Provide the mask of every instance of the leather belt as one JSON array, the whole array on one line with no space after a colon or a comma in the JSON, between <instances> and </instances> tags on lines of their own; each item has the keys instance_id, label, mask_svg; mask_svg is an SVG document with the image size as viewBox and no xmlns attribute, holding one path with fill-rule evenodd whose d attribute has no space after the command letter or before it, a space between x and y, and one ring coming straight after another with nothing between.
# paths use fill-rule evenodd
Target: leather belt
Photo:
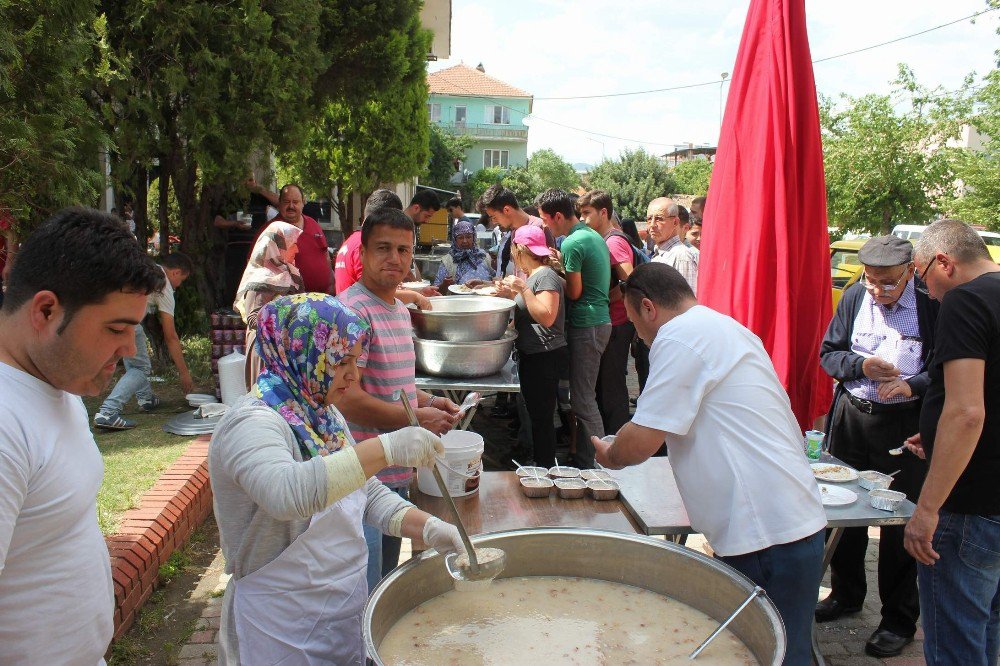
<instances>
[{"instance_id":1,"label":"leather belt","mask_svg":"<svg viewBox=\"0 0 1000 666\"><path fill-rule=\"evenodd\" d=\"M920 404L920 400L918 399L900 403L882 403L874 402L862 399L855 396L849 392L846 392L847 399L852 405L860 411L867 414L875 414L902 411L917 408Z\"/></svg>"}]
</instances>

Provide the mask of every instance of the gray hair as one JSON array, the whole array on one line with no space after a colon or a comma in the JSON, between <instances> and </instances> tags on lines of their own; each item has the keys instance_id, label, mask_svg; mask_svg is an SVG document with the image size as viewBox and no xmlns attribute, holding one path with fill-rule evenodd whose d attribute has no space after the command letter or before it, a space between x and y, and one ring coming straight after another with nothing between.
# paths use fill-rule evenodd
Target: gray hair
<instances>
[{"instance_id":1,"label":"gray hair","mask_svg":"<svg viewBox=\"0 0 1000 666\"><path fill-rule=\"evenodd\" d=\"M992 260L983 240L976 231L967 224L957 219L942 219L931 224L923 232L920 238L915 241L914 258L922 263L927 263L938 253L943 253L960 263L972 263L981 259Z\"/></svg>"}]
</instances>

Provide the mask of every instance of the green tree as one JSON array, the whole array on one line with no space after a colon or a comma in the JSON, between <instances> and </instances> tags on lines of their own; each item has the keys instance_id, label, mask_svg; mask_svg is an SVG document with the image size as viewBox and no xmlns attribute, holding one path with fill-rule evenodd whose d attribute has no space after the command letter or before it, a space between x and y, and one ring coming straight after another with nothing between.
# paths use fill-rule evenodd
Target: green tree
<instances>
[{"instance_id":1,"label":"green tree","mask_svg":"<svg viewBox=\"0 0 1000 666\"><path fill-rule=\"evenodd\" d=\"M535 194L550 188L555 188L572 191L580 186L581 181L573 166L550 149L541 149L532 153L527 163L527 170L535 180L538 188Z\"/></svg>"},{"instance_id":2,"label":"green tree","mask_svg":"<svg viewBox=\"0 0 1000 666\"><path fill-rule=\"evenodd\" d=\"M381 184L406 180L424 172L428 163L430 126L426 105L427 95L425 63L432 33L421 28L419 16L415 10L400 31L407 37L402 41L407 50L396 76L366 99L328 101L316 119L309 123L305 140L300 146L283 154L279 160L307 189L316 194L328 195L336 184L339 195L334 202L347 234L353 230L352 220L347 211L346 200L353 191L361 192L364 197Z\"/></svg>"},{"instance_id":3,"label":"green tree","mask_svg":"<svg viewBox=\"0 0 1000 666\"><path fill-rule=\"evenodd\" d=\"M930 91L917 84L911 71L902 64L891 95L870 94L859 98L844 97L846 107L838 110L830 99L822 99L820 108L829 216L830 222L838 227L887 234L895 224L927 222L938 210L936 199L951 189L954 178L953 161L954 151L945 147L947 140L958 136L962 121L971 109L967 93L970 78L956 94L946 94L939 90ZM906 106L897 111L894 100L906 100Z\"/></svg>"},{"instance_id":4,"label":"green tree","mask_svg":"<svg viewBox=\"0 0 1000 666\"><path fill-rule=\"evenodd\" d=\"M455 160L464 160L467 151L474 143L474 139L468 135L451 134L435 124L430 124L429 140L430 159L422 179L427 185L441 189L451 189L455 186L450 181L451 176L455 173Z\"/></svg>"},{"instance_id":5,"label":"green tree","mask_svg":"<svg viewBox=\"0 0 1000 666\"><path fill-rule=\"evenodd\" d=\"M982 151L961 151L955 159L955 172L963 187L960 196L945 195L941 202L948 214L970 223L981 224L993 230L1000 229L1000 151L1000 115L1000 70L995 69L984 78L984 85L976 95L977 110L970 123L983 135L986 142Z\"/></svg>"},{"instance_id":6,"label":"green tree","mask_svg":"<svg viewBox=\"0 0 1000 666\"><path fill-rule=\"evenodd\" d=\"M465 188L471 201L473 207L486 189L495 184L503 182L507 170L501 167L489 167L481 169L473 174L470 178ZM520 203L520 197L518 199Z\"/></svg>"},{"instance_id":7,"label":"green tree","mask_svg":"<svg viewBox=\"0 0 1000 666\"><path fill-rule=\"evenodd\" d=\"M105 148L107 139L100 127L100 117L86 99L105 72L96 26L97 16L94 4L85 0L56 0L52 2L10 2L0 2L0 173L0 208L10 209L24 233L58 209L71 204L96 204L101 188L102 178L98 161L99 151Z\"/></svg>"},{"instance_id":8,"label":"green tree","mask_svg":"<svg viewBox=\"0 0 1000 666\"><path fill-rule=\"evenodd\" d=\"M640 148L635 150L625 149L617 160L607 160L599 164L589 173L588 186L593 189L603 189L611 195L616 210L622 218L644 219L648 203L655 198L674 194L677 190L677 186L668 168L657 157Z\"/></svg>"},{"instance_id":9,"label":"green tree","mask_svg":"<svg viewBox=\"0 0 1000 666\"><path fill-rule=\"evenodd\" d=\"M691 159L680 163L671 169L671 173L676 183L677 192L699 196L707 195L713 167L712 163L707 160Z\"/></svg>"}]
</instances>

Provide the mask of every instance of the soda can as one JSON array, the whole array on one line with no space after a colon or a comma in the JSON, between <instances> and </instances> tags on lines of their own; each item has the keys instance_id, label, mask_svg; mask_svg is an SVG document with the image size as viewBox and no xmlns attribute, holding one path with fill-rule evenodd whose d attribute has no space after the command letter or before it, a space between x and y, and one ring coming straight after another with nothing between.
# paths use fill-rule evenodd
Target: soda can
<instances>
[{"instance_id":1,"label":"soda can","mask_svg":"<svg viewBox=\"0 0 1000 666\"><path fill-rule=\"evenodd\" d=\"M805 433L805 451L808 459L815 461L820 459L823 451L823 442L826 434L821 431L814 430L810 430Z\"/></svg>"}]
</instances>

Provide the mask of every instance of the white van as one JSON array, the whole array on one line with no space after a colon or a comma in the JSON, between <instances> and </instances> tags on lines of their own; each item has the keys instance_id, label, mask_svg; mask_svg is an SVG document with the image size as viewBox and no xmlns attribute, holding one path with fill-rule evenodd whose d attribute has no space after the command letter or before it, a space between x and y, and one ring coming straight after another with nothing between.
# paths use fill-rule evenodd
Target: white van
<instances>
[{"instance_id":1,"label":"white van","mask_svg":"<svg viewBox=\"0 0 1000 666\"><path fill-rule=\"evenodd\" d=\"M896 225L892 231L892 235L896 236L902 239L912 241L920 238L927 225ZM987 246L993 246L1000 247L1000 233L992 232L977 228L976 230Z\"/></svg>"}]
</instances>

